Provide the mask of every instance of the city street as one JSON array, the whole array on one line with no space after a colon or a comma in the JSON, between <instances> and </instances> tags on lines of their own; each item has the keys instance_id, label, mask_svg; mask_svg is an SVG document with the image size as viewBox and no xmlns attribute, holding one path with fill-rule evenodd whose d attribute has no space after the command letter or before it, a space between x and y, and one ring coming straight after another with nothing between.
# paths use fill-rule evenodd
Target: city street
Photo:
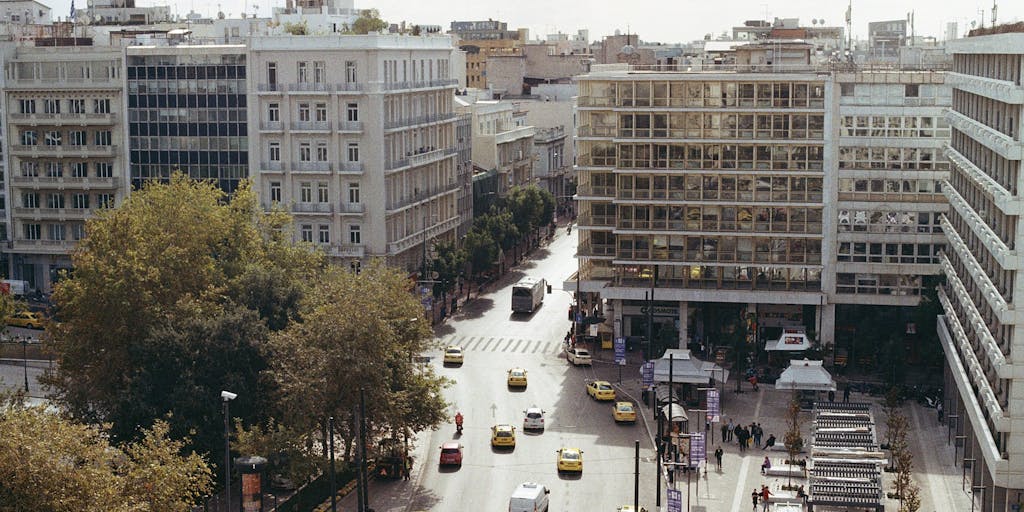
<instances>
[{"instance_id":1,"label":"city street","mask_svg":"<svg viewBox=\"0 0 1024 512\"><path fill-rule=\"evenodd\" d=\"M551 510L614 510L615 506L633 503L635 439L641 442L641 478L653 485L653 449L644 423L618 425L613 421L611 403L592 401L585 392L585 379L601 378L616 383L619 368L599 361L591 368L568 365L560 348L570 324L566 316L572 293L560 289L562 281L575 271L574 251L577 237L560 233L551 244L533 251L531 258L502 278L492 291L473 301L438 331L441 347L452 344L465 348L465 363L460 367L442 367L440 351L430 354L440 373L453 381L446 398L452 403L451 417L459 410L466 417L464 434L457 437L453 423L420 436L411 510L453 511L458 510L499 510L507 508L510 493L522 482L538 482L550 487ZM511 315L511 285L526 276L546 279L553 287L553 293L545 296L543 306L532 315ZM583 476L558 476L556 469L556 451L563 446L583 449ZM514 450L495 450L490 447L490 426L504 422L516 426L517 444ZM438 468L438 446L453 439L465 446L465 458L461 468ZM531 406L544 408L546 429L541 433L522 433L523 410ZM524 391L507 389L506 371L516 365L528 371L528 386ZM654 485L642 486L640 504L653 505ZM625 368L622 375L636 381L636 365ZM381 504L370 502L380 512Z\"/></svg>"}]
</instances>

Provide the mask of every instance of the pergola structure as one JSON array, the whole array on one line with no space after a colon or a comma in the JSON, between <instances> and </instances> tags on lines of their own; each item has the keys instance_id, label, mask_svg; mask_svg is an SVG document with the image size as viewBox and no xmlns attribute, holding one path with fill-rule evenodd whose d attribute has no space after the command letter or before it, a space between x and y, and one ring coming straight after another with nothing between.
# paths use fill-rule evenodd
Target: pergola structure
<instances>
[{"instance_id":1,"label":"pergola structure","mask_svg":"<svg viewBox=\"0 0 1024 512\"><path fill-rule=\"evenodd\" d=\"M884 511L883 497L884 493L881 466L886 463L885 454L878 447L873 416L870 411L870 404L856 403L820 402L814 404L815 419L809 466L808 512L850 509Z\"/></svg>"}]
</instances>

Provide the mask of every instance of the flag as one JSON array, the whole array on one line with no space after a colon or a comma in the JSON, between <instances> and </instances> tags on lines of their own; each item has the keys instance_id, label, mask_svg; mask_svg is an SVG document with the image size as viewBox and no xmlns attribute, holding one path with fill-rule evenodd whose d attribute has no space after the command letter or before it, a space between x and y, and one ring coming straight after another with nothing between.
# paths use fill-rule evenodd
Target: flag
<instances>
[{"instance_id":1,"label":"flag","mask_svg":"<svg viewBox=\"0 0 1024 512\"><path fill-rule=\"evenodd\" d=\"M74 1L75 0L71 0L69 20L74 20L76 17L76 11Z\"/></svg>"},{"instance_id":2,"label":"flag","mask_svg":"<svg viewBox=\"0 0 1024 512\"><path fill-rule=\"evenodd\" d=\"M852 1L848 6L848 7L845 14L845 21L848 25L851 21L852 15Z\"/></svg>"}]
</instances>

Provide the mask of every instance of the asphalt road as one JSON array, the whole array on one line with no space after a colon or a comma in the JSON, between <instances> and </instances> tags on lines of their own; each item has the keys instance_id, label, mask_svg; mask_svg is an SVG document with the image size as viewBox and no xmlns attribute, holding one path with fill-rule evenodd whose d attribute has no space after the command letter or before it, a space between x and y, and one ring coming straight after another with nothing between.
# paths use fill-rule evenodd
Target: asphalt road
<instances>
[{"instance_id":1,"label":"asphalt road","mask_svg":"<svg viewBox=\"0 0 1024 512\"><path fill-rule=\"evenodd\" d=\"M551 511L614 511L617 506L633 503L635 439L641 442L641 477L648 483L654 478L653 450L643 421L631 426L614 423L611 402L593 402L585 393L585 380L599 378L616 382L619 368L597 362L593 368L575 368L567 363L561 351L562 340L570 325L566 316L572 293L560 290L562 281L575 271L576 236L559 235L549 246L534 251L530 260L504 277L493 291L474 301L438 332L441 345L456 344L465 348L465 363L460 367L442 367L440 351L434 352L432 362L443 375L455 381L446 394L452 406L451 415L460 410L465 417L464 433L457 437L453 424L419 436L422 469L417 474L409 511L506 510L510 494L521 482L538 482L550 487ZM543 306L532 315L511 315L511 285L524 276L543 277L554 286L553 293L546 295ZM556 451L561 447L577 447L583 450L584 470L581 475L559 475L556 469ZM513 450L490 448L490 427L500 422L516 425L517 445ZM440 444L454 439L464 445L464 462L460 468L440 468L437 463ZM522 432L523 410L535 405L546 410L544 433ZM506 371L515 365L528 370L528 387L521 391L506 388ZM641 485L640 504L653 504L653 485Z\"/></svg>"}]
</instances>

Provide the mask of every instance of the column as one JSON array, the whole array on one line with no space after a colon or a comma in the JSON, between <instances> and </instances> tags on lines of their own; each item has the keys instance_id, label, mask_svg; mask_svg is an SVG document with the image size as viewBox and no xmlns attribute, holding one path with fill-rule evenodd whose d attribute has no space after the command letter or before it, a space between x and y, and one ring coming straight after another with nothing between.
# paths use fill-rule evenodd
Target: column
<instances>
[{"instance_id":1,"label":"column","mask_svg":"<svg viewBox=\"0 0 1024 512\"><path fill-rule=\"evenodd\" d=\"M614 299L606 301L606 306L612 308L613 330L613 336L617 338L623 336L623 330L622 321L623 323L622 312L623 308L621 299Z\"/></svg>"},{"instance_id":2,"label":"column","mask_svg":"<svg viewBox=\"0 0 1024 512\"><path fill-rule=\"evenodd\" d=\"M821 348L834 346L835 340L835 304L829 303L816 306L817 322L817 333Z\"/></svg>"},{"instance_id":3,"label":"column","mask_svg":"<svg viewBox=\"0 0 1024 512\"><path fill-rule=\"evenodd\" d=\"M678 313L679 317L678 324L678 349L686 348L689 340L688 333L688 301L679 301L679 309Z\"/></svg>"}]
</instances>

